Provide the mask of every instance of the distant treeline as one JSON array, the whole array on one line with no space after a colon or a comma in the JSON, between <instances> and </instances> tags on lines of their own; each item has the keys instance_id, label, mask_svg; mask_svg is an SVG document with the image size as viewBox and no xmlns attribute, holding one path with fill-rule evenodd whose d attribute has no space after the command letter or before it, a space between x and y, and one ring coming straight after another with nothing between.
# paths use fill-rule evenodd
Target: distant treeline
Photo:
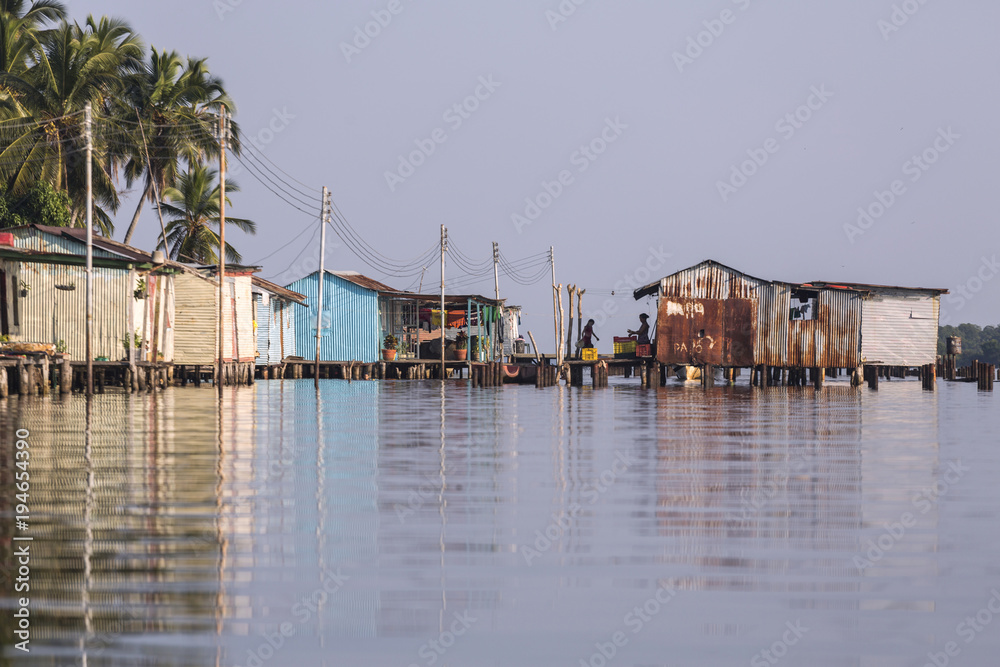
<instances>
[{"instance_id":1,"label":"distant treeline","mask_svg":"<svg viewBox=\"0 0 1000 667\"><path fill-rule=\"evenodd\" d=\"M939 326L938 353L942 355L946 353L946 338L956 335L962 339L962 354L958 359L958 366L964 366L975 360L1000 366L1000 326L989 326L982 328L975 324L965 323L956 326Z\"/></svg>"}]
</instances>

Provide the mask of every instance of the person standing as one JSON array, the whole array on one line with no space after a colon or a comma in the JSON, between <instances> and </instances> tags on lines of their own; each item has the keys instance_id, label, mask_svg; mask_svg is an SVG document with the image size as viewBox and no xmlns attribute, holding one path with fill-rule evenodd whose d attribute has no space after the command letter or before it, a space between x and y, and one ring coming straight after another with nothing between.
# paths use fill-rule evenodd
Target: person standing
<instances>
[{"instance_id":1,"label":"person standing","mask_svg":"<svg viewBox=\"0 0 1000 667\"><path fill-rule=\"evenodd\" d=\"M639 315L641 324L637 330L633 330L629 329L627 333L630 335L636 335L638 339L636 344L650 344L649 332L648 315L644 313Z\"/></svg>"}]
</instances>

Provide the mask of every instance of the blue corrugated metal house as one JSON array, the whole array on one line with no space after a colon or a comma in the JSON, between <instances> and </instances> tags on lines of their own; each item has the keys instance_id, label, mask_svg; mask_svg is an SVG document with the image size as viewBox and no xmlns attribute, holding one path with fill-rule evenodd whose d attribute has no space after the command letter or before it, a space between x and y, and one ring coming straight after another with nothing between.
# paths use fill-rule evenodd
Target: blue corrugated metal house
<instances>
[{"instance_id":1,"label":"blue corrugated metal house","mask_svg":"<svg viewBox=\"0 0 1000 667\"><path fill-rule=\"evenodd\" d=\"M355 272L342 272L325 271L323 287L322 322L320 334L320 359L324 361L354 361L373 363L381 359L382 325L380 315L380 292L395 292L393 288ZM307 308L295 308L295 333L297 354L312 359L315 349L319 272L315 272L290 284L285 287L306 296L303 303Z\"/></svg>"},{"instance_id":2,"label":"blue corrugated metal house","mask_svg":"<svg viewBox=\"0 0 1000 667\"><path fill-rule=\"evenodd\" d=\"M254 313L257 339L257 366L267 366L280 365L287 357L296 355L295 318L295 310L305 310L302 306L305 299L304 295L281 287L254 275L252 279L252 290L255 309Z\"/></svg>"}]
</instances>

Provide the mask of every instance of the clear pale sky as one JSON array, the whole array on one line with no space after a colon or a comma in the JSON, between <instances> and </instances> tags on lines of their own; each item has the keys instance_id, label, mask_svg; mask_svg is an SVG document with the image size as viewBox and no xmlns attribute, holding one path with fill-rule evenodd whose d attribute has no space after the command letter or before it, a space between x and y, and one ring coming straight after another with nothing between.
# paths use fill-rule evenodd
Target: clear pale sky
<instances>
[{"instance_id":1,"label":"clear pale sky","mask_svg":"<svg viewBox=\"0 0 1000 667\"><path fill-rule=\"evenodd\" d=\"M654 303L632 301L631 287L711 258L761 278L791 281L822 280L949 288L941 322L1000 323L1000 235L996 223L1000 46L996 38L1000 4L983 0L785 0L644 1L548 0L495 3L406 0L265 3L261 0L181 0L159 3L70 2L72 18L108 13L128 19L149 45L207 58L238 103L236 119L268 158L313 190L329 185L344 217L383 255L409 263L437 243L442 222L456 246L475 263L490 259L494 240L511 261L555 249L557 281L588 288L583 309L598 320L601 352ZM263 264L262 276L287 284L315 266L316 220L279 200L243 169L230 213L259 222L256 238L229 235L249 263ZM547 350L552 348L551 290L547 276L529 288L501 275L501 295L524 308L524 324ZM367 265L330 235L327 267L357 270L401 288L416 288L420 276L395 278ZM493 275L471 284L449 260L449 291L493 294ZM145 209L137 245L152 247L157 226L154 209ZM411 173L399 164L420 146L435 148ZM437 290L440 268L435 257L428 264L423 291ZM130 195L117 219L120 239L137 200Z\"/></svg>"}]
</instances>

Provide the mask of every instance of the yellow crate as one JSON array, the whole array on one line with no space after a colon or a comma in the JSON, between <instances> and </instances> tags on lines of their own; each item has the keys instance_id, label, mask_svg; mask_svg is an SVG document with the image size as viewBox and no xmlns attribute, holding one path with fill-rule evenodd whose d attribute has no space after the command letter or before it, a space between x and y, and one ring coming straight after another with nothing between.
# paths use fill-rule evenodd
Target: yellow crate
<instances>
[{"instance_id":1,"label":"yellow crate","mask_svg":"<svg viewBox=\"0 0 1000 667\"><path fill-rule=\"evenodd\" d=\"M621 354L635 354L637 343L634 339L621 342L618 341L614 342L614 352L616 355Z\"/></svg>"},{"instance_id":2,"label":"yellow crate","mask_svg":"<svg viewBox=\"0 0 1000 667\"><path fill-rule=\"evenodd\" d=\"M587 361L596 361L598 358L598 352L596 348L583 348L581 351L581 356L582 360Z\"/></svg>"}]
</instances>

